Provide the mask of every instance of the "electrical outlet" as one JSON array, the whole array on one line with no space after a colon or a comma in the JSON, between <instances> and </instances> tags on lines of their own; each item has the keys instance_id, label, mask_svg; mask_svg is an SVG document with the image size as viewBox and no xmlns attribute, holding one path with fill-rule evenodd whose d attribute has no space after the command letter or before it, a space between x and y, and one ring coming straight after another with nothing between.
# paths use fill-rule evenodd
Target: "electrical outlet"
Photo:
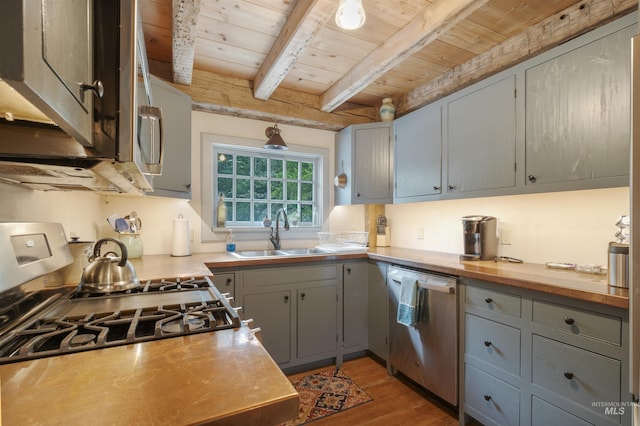
<instances>
[{"instance_id":1,"label":"electrical outlet","mask_svg":"<svg viewBox=\"0 0 640 426\"><path fill-rule=\"evenodd\" d=\"M500 244L505 245L511 245L512 243L512 235L511 228L507 227L503 227L501 230L500 235Z\"/></svg>"},{"instance_id":2,"label":"electrical outlet","mask_svg":"<svg viewBox=\"0 0 640 426\"><path fill-rule=\"evenodd\" d=\"M424 227L419 226L419 227L416 228L416 235L417 239L422 240L424 239Z\"/></svg>"}]
</instances>

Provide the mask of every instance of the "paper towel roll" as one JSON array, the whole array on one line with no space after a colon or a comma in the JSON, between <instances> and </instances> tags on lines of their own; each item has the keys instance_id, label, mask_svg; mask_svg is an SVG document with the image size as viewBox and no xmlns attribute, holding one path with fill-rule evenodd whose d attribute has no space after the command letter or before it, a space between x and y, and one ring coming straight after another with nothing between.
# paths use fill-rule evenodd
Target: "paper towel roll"
<instances>
[{"instance_id":1,"label":"paper towel roll","mask_svg":"<svg viewBox=\"0 0 640 426\"><path fill-rule=\"evenodd\" d=\"M188 256L191 254L190 249L190 231L189 220L183 218L181 214L178 218L173 220L173 233L172 256Z\"/></svg>"}]
</instances>

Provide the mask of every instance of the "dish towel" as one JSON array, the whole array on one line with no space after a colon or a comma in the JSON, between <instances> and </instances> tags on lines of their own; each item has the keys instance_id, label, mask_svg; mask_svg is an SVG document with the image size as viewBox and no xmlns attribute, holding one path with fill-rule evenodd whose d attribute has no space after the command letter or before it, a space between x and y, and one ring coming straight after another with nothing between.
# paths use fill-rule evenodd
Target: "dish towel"
<instances>
[{"instance_id":1,"label":"dish towel","mask_svg":"<svg viewBox=\"0 0 640 426\"><path fill-rule=\"evenodd\" d=\"M418 288L416 279L414 278L406 276L402 277L400 289L400 296L398 305L397 320L398 323L406 326L411 326L415 325L418 317Z\"/></svg>"}]
</instances>

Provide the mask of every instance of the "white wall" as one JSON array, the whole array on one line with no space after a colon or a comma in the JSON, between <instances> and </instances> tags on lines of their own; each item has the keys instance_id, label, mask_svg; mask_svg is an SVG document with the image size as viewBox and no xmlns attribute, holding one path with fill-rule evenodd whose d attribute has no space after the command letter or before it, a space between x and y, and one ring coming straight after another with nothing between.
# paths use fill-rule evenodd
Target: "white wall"
<instances>
[{"instance_id":1,"label":"white wall","mask_svg":"<svg viewBox=\"0 0 640 426\"><path fill-rule=\"evenodd\" d=\"M456 200L386 206L393 246L431 250L458 254L463 253L463 242L461 217L468 215L482 215L493 216L498 219L498 235L504 230L511 234L511 245L499 244L499 255L515 257L534 263L559 262L586 263L607 265L607 243L615 240L614 235L617 229L614 225L620 215L629 214L629 188L606 189ZM424 229L424 240L417 239L419 228Z\"/></svg>"},{"instance_id":2,"label":"white wall","mask_svg":"<svg viewBox=\"0 0 640 426\"><path fill-rule=\"evenodd\" d=\"M616 218L629 212L629 188L609 189L444 201L386 206L391 232L391 241L393 246L459 253L463 252L461 216L479 214L498 217L499 230L506 228L510 231L512 245L499 245L499 254L520 258L530 262L565 261L579 263L606 264L607 243L614 239ZM193 201L148 196L139 198L119 196L102 196L87 192L41 192L0 184L0 221L47 221L62 222L69 237L72 231L84 241L115 235L106 222L106 218L113 213L125 215L135 210L143 221L142 235L145 254L170 254L171 248L172 220L180 214L189 219L193 230L192 253L224 250L223 243L200 243L200 133L205 132L248 138L263 139L265 129L270 123L199 112L192 112L192 179ZM334 158L334 132L283 125L279 125L284 139L289 143L325 147L330 150L330 158ZM333 209L327 227L332 231L365 230L363 206L341 206ZM241 243L240 249L267 248L269 243L265 240ZM419 226L424 229L424 239L420 240L416 237ZM335 171L332 163L329 175L333 176ZM329 186L331 197L333 203L333 186ZM295 241L296 245L314 243ZM292 242L286 247L295 247Z\"/></svg>"}]
</instances>

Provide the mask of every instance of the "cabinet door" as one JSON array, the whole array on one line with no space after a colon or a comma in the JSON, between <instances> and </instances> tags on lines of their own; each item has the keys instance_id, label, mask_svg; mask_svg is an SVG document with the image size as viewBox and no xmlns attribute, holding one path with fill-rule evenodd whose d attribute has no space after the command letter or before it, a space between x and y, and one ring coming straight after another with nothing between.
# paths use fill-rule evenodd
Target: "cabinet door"
<instances>
[{"instance_id":1,"label":"cabinet door","mask_svg":"<svg viewBox=\"0 0 640 426\"><path fill-rule=\"evenodd\" d=\"M162 109L164 148L163 166L162 175L153 177L153 183L154 191L151 195L160 196L167 196L181 198L191 198L191 98L179 90L157 78L151 76L153 100L154 104Z\"/></svg>"},{"instance_id":2,"label":"cabinet door","mask_svg":"<svg viewBox=\"0 0 640 426\"><path fill-rule=\"evenodd\" d=\"M333 285L326 286L302 288L297 290L297 357L301 358L337 350L337 286Z\"/></svg>"},{"instance_id":3,"label":"cabinet door","mask_svg":"<svg viewBox=\"0 0 640 426\"><path fill-rule=\"evenodd\" d=\"M228 293L229 297L234 298L231 302L232 306L236 306L235 297L235 273L216 273L213 278L213 282L215 286L223 295Z\"/></svg>"},{"instance_id":4,"label":"cabinet door","mask_svg":"<svg viewBox=\"0 0 640 426\"><path fill-rule=\"evenodd\" d=\"M368 346L371 351L386 361L388 355L387 344L388 326L387 315L387 285L386 281L387 271L387 265L383 263L370 263L368 266L368 277L369 281L368 296Z\"/></svg>"},{"instance_id":5,"label":"cabinet door","mask_svg":"<svg viewBox=\"0 0 640 426\"><path fill-rule=\"evenodd\" d=\"M508 77L449 102L447 106L447 163L448 167L447 178L447 192L460 192L506 188L515 186L515 142L515 76Z\"/></svg>"},{"instance_id":6,"label":"cabinet door","mask_svg":"<svg viewBox=\"0 0 640 426\"><path fill-rule=\"evenodd\" d=\"M397 119L394 124L395 134L394 158L395 162L394 172L395 180L394 203L418 201L422 196L441 194L441 162L442 140L441 117L441 107L439 103L429 105Z\"/></svg>"},{"instance_id":7,"label":"cabinet door","mask_svg":"<svg viewBox=\"0 0 640 426\"><path fill-rule=\"evenodd\" d=\"M243 306L245 314L245 318L254 318L254 324L262 329L263 344L273 359L278 363L285 363L290 361L290 350L291 344L290 340L291 332L291 308L290 291L279 291L275 292L245 295Z\"/></svg>"},{"instance_id":8,"label":"cabinet door","mask_svg":"<svg viewBox=\"0 0 640 426\"><path fill-rule=\"evenodd\" d=\"M368 263L364 262L359 263L345 264L343 274L343 337L345 350L363 350L367 349L367 332L368 312L367 308L368 284Z\"/></svg>"},{"instance_id":9,"label":"cabinet door","mask_svg":"<svg viewBox=\"0 0 640 426\"><path fill-rule=\"evenodd\" d=\"M630 111L631 56L630 39L636 32L636 24L526 70L526 185L560 182L629 175Z\"/></svg>"},{"instance_id":10,"label":"cabinet door","mask_svg":"<svg viewBox=\"0 0 640 426\"><path fill-rule=\"evenodd\" d=\"M390 125L381 126L359 128L354 126L353 133L353 141L354 145L352 163L353 177L352 204L384 204L392 202L391 181L391 154Z\"/></svg>"}]
</instances>

